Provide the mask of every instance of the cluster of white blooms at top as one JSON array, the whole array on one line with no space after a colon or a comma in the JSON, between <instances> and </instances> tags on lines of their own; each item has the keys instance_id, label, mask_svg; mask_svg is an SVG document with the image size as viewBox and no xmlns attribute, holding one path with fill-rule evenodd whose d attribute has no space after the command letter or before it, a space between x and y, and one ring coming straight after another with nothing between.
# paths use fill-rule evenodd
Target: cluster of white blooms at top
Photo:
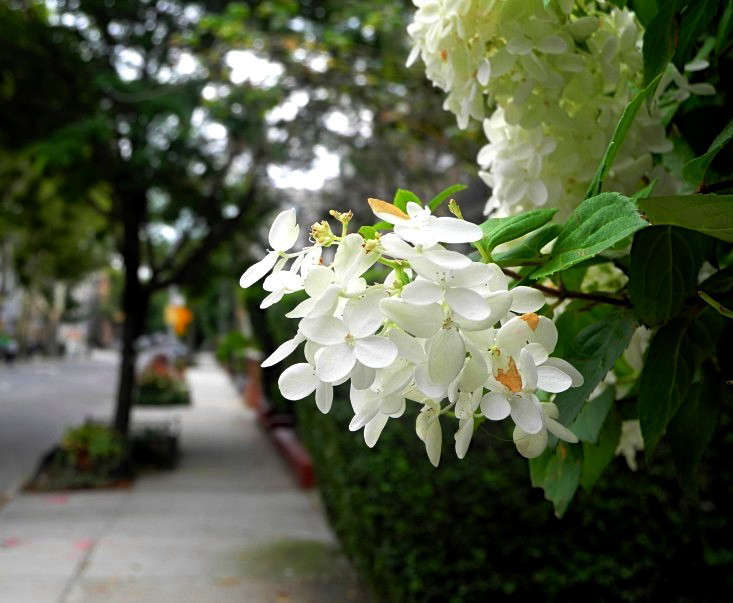
<instances>
[{"instance_id":1,"label":"cluster of white blooms at top","mask_svg":"<svg viewBox=\"0 0 733 603\"><path fill-rule=\"evenodd\" d=\"M475 242L483 236L480 227L458 218L432 216L430 210L412 202L406 205L406 213L391 203L369 199L373 212L393 226L393 232L367 240L357 233L348 233L349 214L332 213L343 223L343 234L336 236L325 221L311 227L312 246L290 253L299 233L293 208L279 214L270 229L271 252L244 272L239 284L246 288L266 276L263 287L270 292L261 305L266 308L287 293L303 290L308 296L285 316L299 320L296 337L281 344L262 364L269 367L283 360L304 343L305 362L293 364L282 373L277 383L285 399L299 400L315 392L316 405L324 414L331 409L334 386L350 380L350 398L354 414L349 429L362 430L367 446L374 446L388 419L402 416L408 399L420 406L415 429L432 463L438 466L442 445L441 416L456 418L455 451L460 459L467 453L477 420L498 421L510 416L515 425L513 438L519 452L530 459L541 454L547 446L548 432L568 442L577 442L576 436L558 422L558 408L551 402L540 402L537 392L557 393L582 384L582 375L566 361L551 357L558 335L553 321L536 313L545 303L542 293L524 285L508 289L508 280L497 265L480 263L442 244ZM392 269L382 283L368 284L363 275L378 261ZM324 263L322 248L336 246L331 263Z\"/></svg>"},{"instance_id":2,"label":"cluster of white blooms at top","mask_svg":"<svg viewBox=\"0 0 733 603\"><path fill-rule=\"evenodd\" d=\"M643 62L641 47L643 31L633 12L600 0L554 0L547 8L542 0L413 0L418 9L407 30L414 43L407 65L422 57L428 78L447 93L443 107L456 115L459 127L465 128L471 119L482 120L488 143L478 154L479 174L493 191L485 211L505 215L547 204L559 208L561 217L568 214L582 199L622 112L642 82ZM673 144L666 138L661 107L694 94L712 94L715 90L708 84L692 84L670 65L652 104L641 108L607 180L607 188L632 194L645 184L643 178L670 178L660 167L654 168L652 154L670 151ZM693 71L707 67L706 61L691 61L686 70Z\"/></svg>"}]
</instances>

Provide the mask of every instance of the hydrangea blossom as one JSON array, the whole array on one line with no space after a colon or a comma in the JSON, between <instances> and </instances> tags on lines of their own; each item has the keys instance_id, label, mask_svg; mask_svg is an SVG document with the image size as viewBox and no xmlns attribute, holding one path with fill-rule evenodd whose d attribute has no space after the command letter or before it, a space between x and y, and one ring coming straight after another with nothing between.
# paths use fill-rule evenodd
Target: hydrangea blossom
<instances>
[{"instance_id":1,"label":"hydrangea blossom","mask_svg":"<svg viewBox=\"0 0 733 603\"><path fill-rule=\"evenodd\" d=\"M394 225L394 231L368 240L357 233L347 233L350 215L334 213L344 224L341 236L334 235L324 221L311 227L312 247L290 252L299 231L293 209L279 213L270 231L270 250L264 258L246 270L240 282L245 287L264 277L275 297L302 290L308 297L286 316L298 321L297 335L282 344L263 362L263 366L275 365L304 345L304 361L290 365L279 377L278 385L285 399L299 400L315 393L316 406L326 414L333 404L333 387L350 381L350 399L354 415L348 429L362 432L367 446L374 446L388 421L402 416L408 403L417 405L416 435L424 442L429 461L438 466L443 444L442 426L455 419L455 454L462 459L468 451L476 425L485 420L500 421L510 417L514 424L514 440L519 453L529 458L540 456L548 444L548 432L568 442L577 442L575 435L557 421L557 407L543 399L584 383L581 374L565 361L551 356L559 337L553 321L536 313L545 303L542 293L532 288L519 286L509 289L508 280L497 265L476 262L459 251L446 248L445 244L464 244L478 240L482 233L476 225L459 218L438 217L415 202L404 210L384 201L369 199L374 213ZM364 273L379 262L391 268L382 282L367 282ZM323 247L336 247L329 264L324 259Z\"/></svg>"},{"instance_id":2,"label":"hydrangea blossom","mask_svg":"<svg viewBox=\"0 0 733 603\"><path fill-rule=\"evenodd\" d=\"M414 44L407 64L422 58L428 78L446 93L444 108L455 113L459 127L466 128L470 120L482 121L488 144L478 152L479 174L492 190L485 212L506 215L546 204L560 209L560 218L569 213L582 199L620 115L635 92L642 84L643 62L641 48L643 31L633 12L601 0L584 1L558 0L549 3L538 0L413 0L417 8L408 32ZM705 83L692 84L671 65L662 80L650 107L642 107L624 143L624 150L606 179L609 189L632 194L652 178L663 178L669 187L670 175L654 163L653 154L669 152L673 146L666 137L663 117L671 104L680 102L692 94L714 94L713 87ZM695 60L686 65L685 72L699 71L708 65L704 60Z\"/></svg>"}]
</instances>

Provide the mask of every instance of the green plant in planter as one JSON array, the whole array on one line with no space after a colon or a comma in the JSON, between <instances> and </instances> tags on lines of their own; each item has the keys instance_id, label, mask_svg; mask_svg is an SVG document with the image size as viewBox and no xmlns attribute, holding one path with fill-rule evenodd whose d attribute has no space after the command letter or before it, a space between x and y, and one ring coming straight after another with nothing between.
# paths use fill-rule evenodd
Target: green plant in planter
<instances>
[{"instance_id":1,"label":"green plant in planter","mask_svg":"<svg viewBox=\"0 0 733 603\"><path fill-rule=\"evenodd\" d=\"M60 445L60 449L74 467L81 471L97 471L102 467L118 467L121 463L125 454L125 444L121 435L113 429L105 425L88 422L83 425L69 429L65 432Z\"/></svg>"},{"instance_id":2,"label":"green plant in planter","mask_svg":"<svg viewBox=\"0 0 733 603\"><path fill-rule=\"evenodd\" d=\"M169 374L148 370L143 373L139 379L136 390L136 404L146 406L155 406L186 405L190 404L190 396L184 381L179 377Z\"/></svg>"},{"instance_id":3,"label":"green plant in planter","mask_svg":"<svg viewBox=\"0 0 733 603\"><path fill-rule=\"evenodd\" d=\"M256 347L254 339L245 335L239 331L231 331L223 336L219 341L215 353L216 358L219 363L231 370L238 372L242 372L248 351Z\"/></svg>"}]
</instances>

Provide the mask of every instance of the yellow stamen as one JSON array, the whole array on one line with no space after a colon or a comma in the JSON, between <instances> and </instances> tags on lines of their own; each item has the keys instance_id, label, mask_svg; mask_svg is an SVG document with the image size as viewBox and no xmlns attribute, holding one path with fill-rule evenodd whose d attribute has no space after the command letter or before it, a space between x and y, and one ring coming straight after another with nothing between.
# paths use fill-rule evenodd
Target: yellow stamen
<instances>
[{"instance_id":1,"label":"yellow stamen","mask_svg":"<svg viewBox=\"0 0 733 603\"><path fill-rule=\"evenodd\" d=\"M368 202L373 212L378 213L386 213L402 219L408 220L409 216L404 212L393 204L374 198L368 198Z\"/></svg>"},{"instance_id":2,"label":"yellow stamen","mask_svg":"<svg viewBox=\"0 0 733 603\"><path fill-rule=\"evenodd\" d=\"M521 314L520 319L525 321L532 331L536 331L539 321L539 316L534 313L526 313L522 315Z\"/></svg>"},{"instance_id":3,"label":"yellow stamen","mask_svg":"<svg viewBox=\"0 0 733 603\"><path fill-rule=\"evenodd\" d=\"M513 358L509 358L509 368L505 371L498 369L496 379L510 390L515 393L522 389L522 380Z\"/></svg>"}]
</instances>

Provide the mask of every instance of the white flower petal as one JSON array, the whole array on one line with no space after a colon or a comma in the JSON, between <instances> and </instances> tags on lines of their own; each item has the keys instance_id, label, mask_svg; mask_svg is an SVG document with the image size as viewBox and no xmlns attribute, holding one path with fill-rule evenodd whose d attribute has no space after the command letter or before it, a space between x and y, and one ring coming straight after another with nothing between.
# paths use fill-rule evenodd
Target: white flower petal
<instances>
[{"instance_id":1,"label":"white flower petal","mask_svg":"<svg viewBox=\"0 0 733 603\"><path fill-rule=\"evenodd\" d=\"M471 260L466 256L457 252L445 249L439 246L424 249L423 256L429 261L442 268L449 270L457 270L465 268L471 265Z\"/></svg>"},{"instance_id":2,"label":"white flower petal","mask_svg":"<svg viewBox=\"0 0 733 603\"><path fill-rule=\"evenodd\" d=\"M385 254L397 259L408 259L416 253L415 249L394 233L389 233L384 235L380 239L380 243Z\"/></svg>"},{"instance_id":3,"label":"white flower petal","mask_svg":"<svg viewBox=\"0 0 733 603\"><path fill-rule=\"evenodd\" d=\"M379 414L379 398L373 395L372 395L364 399L363 403L361 404L357 413L352 419L349 425L349 431L356 431L360 429Z\"/></svg>"},{"instance_id":4,"label":"white flower petal","mask_svg":"<svg viewBox=\"0 0 733 603\"><path fill-rule=\"evenodd\" d=\"M524 347L531 355L535 365L538 366L544 363L548 360L548 353L546 349L541 344L537 343L531 343Z\"/></svg>"},{"instance_id":5,"label":"white flower petal","mask_svg":"<svg viewBox=\"0 0 733 603\"><path fill-rule=\"evenodd\" d=\"M347 377L354 366L356 359L352 350L346 343L328 346L320 349L315 355L316 365L316 374L322 381L333 383Z\"/></svg>"},{"instance_id":6,"label":"white flower petal","mask_svg":"<svg viewBox=\"0 0 733 603\"><path fill-rule=\"evenodd\" d=\"M511 309L513 312L522 313L534 312L540 309L545 303L544 295L538 290L530 287L522 286L517 286L510 290L513 298Z\"/></svg>"},{"instance_id":7,"label":"white flower petal","mask_svg":"<svg viewBox=\"0 0 733 603\"><path fill-rule=\"evenodd\" d=\"M447 386L433 382L429 375L427 363L415 368L415 384L419 391L427 397L436 400L442 400L447 394Z\"/></svg>"},{"instance_id":8,"label":"white flower petal","mask_svg":"<svg viewBox=\"0 0 733 603\"><path fill-rule=\"evenodd\" d=\"M245 288L249 287L262 278L272 269L277 261L279 256L277 252L271 251L262 259L256 263L248 267L242 275L239 282L240 287Z\"/></svg>"},{"instance_id":9,"label":"white flower petal","mask_svg":"<svg viewBox=\"0 0 733 603\"><path fill-rule=\"evenodd\" d=\"M454 435L456 456L460 459L464 458L470 444L473 435L474 421L472 417L461 421L459 428Z\"/></svg>"},{"instance_id":10,"label":"white flower petal","mask_svg":"<svg viewBox=\"0 0 733 603\"><path fill-rule=\"evenodd\" d=\"M558 368L552 366L545 365L537 367L537 387L542 390L552 393L557 393L562 392L570 388L572 384L572 380L570 376Z\"/></svg>"},{"instance_id":11,"label":"white flower petal","mask_svg":"<svg viewBox=\"0 0 733 603\"><path fill-rule=\"evenodd\" d=\"M532 341L532 332L529 326L525 321L518 317L514 317L501 326L496 335L496 344L506 355L514 357L518 356L520 349Z\"/></svg>"},{"instance_id":12,"label":"white flower petal","mask_svg":"<svg viewBox=\"0 0 733 603\"><path fill-rule=\"evenodd\" d=\"M539 320L532 336L532 341L541 344L547 351L549 355L554 351L558 338L557 328L552 320L544 316L539 316Z\"/></svg>"},{"instance_id":13,"label":"white flower petal","mask_svg":"<svg viewBox=\"0 0 733 603\"><path fill-rule=\"evenodd\" d=\"M323 414L327 414L331 408L333 400L333 387L331 384L320 381L316 388L316 392L315 399L317 407Z\"/></svg>"},{"instance_id":14,"label":"white flower petal","mask_svg":"<svg viewBox=\"0 0 733 603\"><path fill-rule=\"evenodd\" d=\"M436 229L439 233L441 242L450 243L469 243L477 241L483 237L483 233L480 227L475 224L457 218L445 217L441 217L436 219Z\"/></svg>"},{"instance_id":15,"label":"white flower petal","mask_svg":"<svg viewBox=\"0 0 733 603\"><path fill-rule=\"evenodd\" d=\"M275 290L265 297L260 304L260 309L265 309L273 305L281 300L285 294L285 290Z\"/></svg>"},{"instance_id":16,"label":"white flower petal","mask_svg":"<svg viewBox=\"0 0 733 603\"><path fill-rule=\"evenodd\" d=\"M412 363L416 364L420 364L426 361L426 355L422 346L418 340L400 329L394 328L389 331L388 336L397 346L399 356Z\"/></svg>"},{"instance_id":17,"label":"white flower petal","mask_svg":"<svg viewBox=\"0 0 733 603\"><path fill-rule=\"evenodd\" d=\"M404 412L405 404L405 399L400 395L396 394L392 394L382 398L379 407L380 413L390 416L400 415Z\"/></svg>"},{"instance_id":18,"label":"white flower petal","mask_svg":"<svg viewBox=\"0 0 733 603\"><path fill-rule=\"evenodd\" d=\"M287 368L280 376L278 380L278 385L281 393L287 400L299 400L306 397L314 391L319 384L319 380L316 376L313 368L310 364L304 363L298 363Z\"/></svg>"},{"instance_id":19,"label":"white flower petal","mask_svg":"<svg viewBox=\"0 0 733 603\"><path fill-rule=\"evenodd\" d=\"M452 309L463 317L470 320L479 321L487 319L491 313L489 305L483 297L471 289L462 287L451 287L446 290L445 300Z\"/></svg>"},{"instance_id":20,"label":"white flower petal","mask_svg":"<svg viewBox=\"0 0 733 603\"><path fill-rule=\"evenodd\" d=\"M363 390L369 388L374 381L376 373L375 369L368 367L357 361L352 369L351 378L351 385L358 390Z\"/></svg>"},{"instance_id":21,"label":"white flower petal","mask_svg":"<svg viewBox=\"0 0 733 603\"><path fill-rule=\"evenodd\" d=\"M579 387L583 385L584 381L583 375L573 366L563 359L551 357L547 359L544 363L545 366L552 366L557 368L569 375L571 379L572 387Z\"/></svg>"},{"instance_id":22,"label":"white flower petal","mask_svg":"<svg viewBox=\"0 0 733 603\"><path fill-rule=\"evenodd\" d=\"M440 330L432 339L428 357L428 367L431 380L437 384L448 385L459 373L463 366L465 359L465 345L461 336L455 328L446 328Z\"/></svg>"},{"instance_id":23,"label":"white flower petal","mask_svg":"<svg viewBox=\"0 0 733 603\"><path fill-rule=\"evenodd\" d=\"M363 246L365 241L362 236L356 233L351 233L342 240L337 249L332 266L336 276L337 281L344 284L352 279L358 278L377 261L379 254L373 251L366 254Z\"/></svg>"},{"instance_id":24,"label":"white flower petal","mask_svg":"<svg viewBox=\"0 0 733 603\"><path fill-rule=\"evenodd\" d=\"M389 298L381 301L379 305L384 315L393 321L404 330L415 336L425 338L432 336L442 325L444 319L443 308L437 304L432 304L417 306L395 298Z\"/></svg>"},{"instance_id":25,"label":"white flower petal","mask_svg":"<svg viewBox=\"0 0 733 603\"><path fill-rule=\"evenodd\" d=\"M304 289L309 296L315 298L320 297L334 280L334 274L332 270L325 266L318 265L311 268L304 280Z\"/></svg>"},{"instance_id":26,"label":"white flower petal","mask_svg":"<svg viewBox=\"0 0 733 603\"><path fill-rule=\"evenodd\" d=\"M271 227L269 233L269 243L271 248L275 250L284 252L290 249L295 243L299 235L299 227L296 222L296 216L295 209L291 208L278 214Z\"/></svg>"},{"instance_id":27,"label":"white flower petal","mask_svg":"<svg viewBox=\"0 0 733 603\"><path fill-rule=\"evenodd\" d=\"M505 419L511 413L511 407L506 395L495 392L489 392L482 397L480 406L482 414L488 419L496 421Z\"/></svg>"},{"instance_id":28,"label":"white flower petal","mask_svg":"<svg viewBox=\"0 0 733 603\"><path fill-rule=\"evenodd\" d=\"M563 440L570 443L578 443L578 437L568 429L554 419L550 418L545 418L547 429L554 435Z\"/></svg>"},{"instance_id":29,"label":"white flower petal","mask_svg":"<svg viewBox=\"0 0 733 603\"><path fill-rule=\"evenodd\" d=\"M541 410L532 398L528 396L517 395L511 397L511 416L516 425L520 427L525 432L529 434L534 434L539 432L544 427L542 414Z\"/></svg>"},{"instance_id":30,"label":"white flower petal","mask_svg":"<svg viewBox=\"0 0 733 603\"><path fill-rule=\"evenodd\" d=\"M380 435L388 420L388 416L380 413L370 420L364 427L364 440L367 446L370 448L374 447L377 442Z\"/></svg>"},{"instance_id":31,"label":"white flower petal","mask_svg":"<svg viewBox=\"0 0 733 603\"><path fill-rule=\"evenodd\" d=\"M323 345L332 345L343 342L348 332L344 322L331 316L321 316L323 317L307 318L300 321L299 330L310 340Z\"/></svg>"},{"instance_id":32,"label":"white flower petal","mask_svg":"<svg viewBox=\"0 0 733 603\"><path fill-rule=\"evenodd\" d=\"M424 440L427 454L430 461L433 466L437 467L439 464L441 454L442 442L442 433L438 419L436 418L428 428Z\"/></svg>"},{"instance_id":33,"label":"white flower petal","mask_svg":"<svg viewBox=\"0 0 733 603\"><path fill-rule=\"evenodd\" d=\"M417 305L424 305L441 301L443 291L440 286L422 278L419 278L402 288L401 298L405 301Z\"/></svg>"},{"instance_id":34,"label":"white flower petal","mask_svg":"<svg viewBox=\"0 0 733 603\"><path fill-rule=\"evenodd\" d=\"M531 353L525 347L521 351L519 357L519 365L518 367L522 382L522 389L526 391L533 391L537 388L538 372Z\"/></svg>"},{"instance_id":35,"label":"white flower petal","mask_svg":"<svg viewBox=\"0 0 733 603\"><path fill-rule=\"evenodd\" d=\"M368 367L377 368L383 368L392 364L397 357L398 351L396 346L389 338L381 336L370 336L355 340L354 349L354 353L357 359L363 364Z\"/></svg>"},{"instance_id":36,"label":"white flower petal","mask_svg":"<svg viewBox=\"0 0 733 603\"><path fill-rule=\"evenodd\" d=\"M531 434L525 433L518 425L513 432L513 439L516 447L519 453L526 458L534 458L538 457L543 453L547 446L547 442L548 438L546 429L542 429L539 433Z\"/></svg>"},{"instance_id":37,"label":"white flower petal","mask_svg":"<svg viewBox=\"0 0 733 603\"><path fill-rule=\"evenodd\" d=\"M344 309L344 321L350 334L357 338L366 336L375 333L382 324L384 320L378 302L382 297L366 296L361 299L353 299L348 302Z\"/></svg>"},{"instance_id":38,"label":"white flower petal","mask_svg":"<svg viewBox=\"0 0 733 603\"><path fill-rule=\"evenodd\" d=\"M283 343L267 358L261 363L261 367L264 368L275 365L294 352L298 345L306 340L302 334L298 333L295 337Z\"/></svg>"}]
</instances>

